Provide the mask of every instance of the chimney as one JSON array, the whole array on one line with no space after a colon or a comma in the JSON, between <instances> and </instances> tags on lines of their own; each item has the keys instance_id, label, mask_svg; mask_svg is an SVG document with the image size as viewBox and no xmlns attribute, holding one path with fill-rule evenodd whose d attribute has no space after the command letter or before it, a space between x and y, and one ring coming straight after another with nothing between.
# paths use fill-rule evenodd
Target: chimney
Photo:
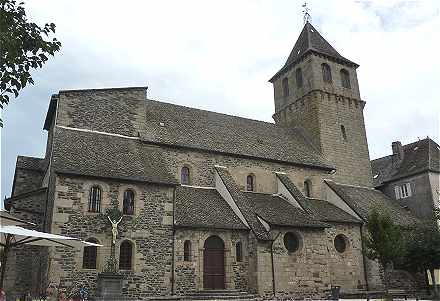
<instances>
[{"instance_id":1,"label":"chimney","mask_svg":"<svg viewBox=\"0 0 440 301\"><path fill-rule=\"evenodd\" d=\"M403 147L400 141L394 141L396 142L392 142L392 145L393 157L394 155L396 159L397 157L397 161L400 162L403 160L404 154Z\"/></svg>"}]
</instances>

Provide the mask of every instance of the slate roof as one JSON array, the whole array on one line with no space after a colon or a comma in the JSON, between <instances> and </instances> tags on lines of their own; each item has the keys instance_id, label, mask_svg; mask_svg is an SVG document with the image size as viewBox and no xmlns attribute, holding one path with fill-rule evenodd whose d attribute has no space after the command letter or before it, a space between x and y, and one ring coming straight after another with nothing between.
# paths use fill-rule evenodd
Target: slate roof
<instances>
[{"instance_id":1,"label":"slate roof","mask_svg":"<svg viewBox=\"0 0 440 301\"><path fill-rule=\"evenodd\" d=\"M306 201L306 199L305 197L297 187L290 179L286 174L280 173L276 173L277 178L278 178L287 189L294 198L298 201L300 206L302 206L302 203ZM305 209L304 206L303 209Z\"/></svg>"},{"instance_id":2,"label":"slate roof","mask_svg":"<svg viewBox=\"0 0 440 301\"><path fill-rule=\"evenodd\" d=\"M329 226L328 225L318 221L306 212L299 208L291 204L284 198L278 195L264 193L248 192L242 192L247 195L246 200L253 213L258 215L271 225L278 226L308 227L324 228Z\"/></svg>"},{"instance_id":3,"label":"slate roof","mask_svg":"<svg viewBox=\"0 0 440 301\"><path fill-rule=\"evenodd\" d=\"M313 214L316 219L320 221L326 222L359 223L363 223L359 219L330 203L328 201L311 198L306 198L304 201L300 201L302 206L307 210Z\"/></svg>"},{"instance_id":4,"label":"slate roof","mask_svg":"<svg viewBox=\"0 0 440 301\"><path fill-rule=\"evenodd\" d=\"M283 184L294 197L298 202L301 207L314 217L314 219L319 221L326 222L335 222L356 223L360 223L361 221L337 207L327 201L309 198L306 198L297 187L290 179L286 174L276 173L276 175Z\"/></svg>"},{"instance_id":5,"label":"slate roof","mask_svg":"<svg viewBox=\"0 0 440 301\"><path fill-rule=\"evenodd\" d=\"M411 213L402 207L394 200L382 193L382 192L372 188L339 184L332 181L326 180L327 185L340 197L346 202L348 206L352 209L361 217L366 221L372 209L376 209L381 212L387 212L396 224L406 227L410 227L419 222Z\"/></svg>"},{"instance_id":6,"label":"slate roof","mask_svg":"<svg viewBox=\"0 0 440 301\"><path fill-rule=\"evenodd\" d=\"M261 224L253 210L254 209L251 205L247 194L242 192L226 168L220 167L216 167L217 172L237 206L238 207L257 238L264 240L270 240L271 238L270 234L266 230L262 224Z\"/></svg>"},{"instance_id":7,"label":"slate roof","mask_svg":"<svg viewBox=\"0 0 440 301\"><path fill-rule=\"evenodd\" d=\"M285 64L269 81L273 81L274 80L291 66L300 60L305 56L310 53L315 53L320 54L351 66L358 67L359 65L347 59L338 53L319 33L308 21L304 26L304 27L297 40Z\"/></svg>"},{"instance_id":8,"label":"slate roof","mask_svg":"<svg viewBox=\"0 0 440 301\"><path fill-rule=\"evenodd\" d=\"M382 184L422 172L429 171L440 172L440 148L438 144L430 138L427 138L422 140L405 145L403 145L403 160L399 163L395 155L391 155L376 159L371 161L373 180L375 187L381 186Z\"/></svg>"},{"instance_id":9,"label":"slate roof","mask_svg":"<svg viewBox=\"0 0 440 301\"><path fill-rule=\"evenodd\" d=\"M205 188L200 188L185 186L179 186L176 188L175 201L175 225L177 226L203 228L237 229L242 230L249 230L241 221L228 204L214 188L209 189Z\"/></svg>"},{"instance_id":10,"label":"slate roof","mask_svg":"<svg viewBox=\"0 0 440 301\"><path fill-rule=\"evenodd\" d=\"M17 156L16 168L23 169L39 171L43 172L46 168L46 162L44 158L40 158L24 156Z\"/></svg>"},{"instance_id":11,"label":"slate roof","mask_svg":"<svg viewBox=\"0 0 440 301\"><path fill-rule=\"evenodd\" d=\"M308 140L302 130L286 128L270 123L181 106L152 100L146 100L146 131L140 134L142 139L151 143L190 148L220 153L225 153L245 157L249 157L274 161L291 163L304 166L312 166L329 170L334 169L331 165L313 145Z\"/></svg>"},{"instance_id":12,"label":"slate roof","mask_svg":"<svg viewBox=\"0 0 440 301\"><path fill-rule=\"evenodd\" d=\"M101 134L94 132L81 131L68 129L60 127L56 127L54 135L53 160L53 167L56 172L88 176L101 177L148 182L167 184L175 184L177 181L167 168L160 148L146 144L135 138L131 139L113 135Z\"/></svg>"},{"instance_id":13,"label":"slate roof","mask_svg":"<svg viewBox=\"0 0 440 301\"><path fill-rule=\"evenodd\" d=\"M216 170L224 183L240 211L255 234L259 239L268 240L272 238L271 234L267 231L262 223L258 220L258 216L271 225L276 226L305 227L322 228L328 227L328 225L319 221L314 219L312 215L291 204L281 196L264 193L257 193L240 191L239 188L226 168L216 167Z\"/></svg>"}]
</instances>

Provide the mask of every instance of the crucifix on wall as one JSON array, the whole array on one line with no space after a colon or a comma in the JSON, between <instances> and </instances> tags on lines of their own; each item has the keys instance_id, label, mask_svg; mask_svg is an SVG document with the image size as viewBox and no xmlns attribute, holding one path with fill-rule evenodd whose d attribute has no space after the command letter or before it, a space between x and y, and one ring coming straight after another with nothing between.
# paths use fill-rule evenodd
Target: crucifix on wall
<instances>
[{"instance_id":1,"label":"crucifix on wall","mask_svg":"<svg viewBox=\"0 0 440 301\"><path fill-rule=\"evenodd\" d=\"M118 221L114 221L109 217L111 216L107 216L112 226L112 246L116 245L115 244L118 232L118 228L117 230L118 225L121 221L122 220L122 216L120 217Z\"/></svg>"}]
</instances>

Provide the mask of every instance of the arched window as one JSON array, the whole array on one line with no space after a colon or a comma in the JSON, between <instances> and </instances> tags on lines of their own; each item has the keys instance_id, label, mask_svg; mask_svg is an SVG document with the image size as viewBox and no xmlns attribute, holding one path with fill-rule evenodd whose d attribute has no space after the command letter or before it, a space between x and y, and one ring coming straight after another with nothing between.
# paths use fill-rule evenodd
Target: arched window
<instances>
[{"instance_id":1,"label":"arched window","mask_svg":"<svg viewBox=\"0 0 440 301\"><path fill-rule=\"evenodd\" d=\"M124 270L128 270L132 269L132 265L133 247L131 242L126 240L121 243L120 247L119 262L119 269Z\"/></svg>"},{"instance_id":2,"label":"arched window","mask_svg":"<svg viewBox=\"0 0 440 301\"><path fill-rule=\"evenodd\" d=\"M95 246L85 246L83 252L83 262L82 267L85 269L96 269L97 267L97 247ZM98 241L96 239L92 238L86 240L87 242L96 243L97 245Z\"/></svg>"},{"instance_id":3,"label":"arched window","mask_svg":"<svg viewBox=\"0 0 440 301\"><path fill-rule=\"evenodd\" d=\"M283 96L285 97L289 96L289 88L288 79L287 77L282 80Z\"/></svg>"},{"instance_id":4,"label":"arched window","mask_svg":"<svg viewBox=\"0 0 440 301\"><path fill-rule=\"evenodd\" d=\"M304 195L307 197L311 197L312 185L311 180L307 179L308 180L304 181Z\"/></svg>"},{"instance_id":5,"label":"arched window","mask_svg":"<svg viewBox=\"0 0 440 301\"><path fill-rule=\"evenodd\" d=\"M291 232L287 232L284 236L284 245L285 247L288 251L290 253L296 252L300 247L300 240L297 234Z\"/></svg>"},{"instance_id":6,"label":"arched window","mask_svg":"<svg viewBox=\"0 0 440 301\"><path fill-rule=\"evenodd\" d=\"M188 167L184 166L181 170L181 184L185 185L189 185L190 183L190 171Z\"/></svg>"},{"instance_id":7,"label":"arched window","mask_svg":"<svg viewBox=\"0 0 440 301\"><path fill-rule=\"evenodd\" d=\"M340 234L335 237L334 242L335 249L340 253L344 253L346 251L348 242L347 244L348 239L342 234Z\"/></svg>"},{"instance_id":8,"label":"arched window","mask_svg":"<svg viewBox=\"0 0 440 301\"><path fill-rule=\"evenodd\" d=\"M237 242L236 245L236 261L238 262L242 262L243 258L242 242L241 244L241 242Z\"/></svg>"},{"instance_id":9,"label":"arched window","mask_svg":"<svg viewBox=\"0 0 440 301\"><path fill-rule=\"evenodd\" d=\"M126 215L133 215L134 213L134 200L135 196L133 191L131 190L126 190L125 192L124 190L123 203L123 214Z\"/></svg>"},{"instance_id":10,"label":"arched window","mask_svg":"<svg viewBox=\"0 0 440 301\"><path fill-rule=\"evenodd\" d=\"M351 88L350 77L349 72L345 69L341 69L340 73L341 79L341 81L342 87L350 89Z\"/></svg>"},{"instance_id":11,"label":"arched window","mask_svg":"<svg viewBox=\"0 0 440 301\"><path fill-rule=\"evenodd\" d=\"M191 261L191 241L187 240L184 243L184 261Z\"/></svg>"},{"instance_id":12,"label":"arched window","mask_svg":"<svg viewBox=\"0 0 440 301\"><path fill-rule=\"evenodd\" d=\"M347 137L346 130L344 125L341 125L341 133L344 140L345 141L347 141Z\"/></svg>"},{"instance_id":13,"label":"arched window","mask_svg":"<svg viewBox=\"0 0 440 301\"><path fill-rule=\"evenodd\" d=\"M301 68L297 68L295 73L296 77L296 86L299 88L303 86L303 79L302 72Z\"/></svg>"},{"instance_id":14,"label":"arched window","mask_svg":"<svg viewBox=\"0 0 440 301\"><path fill-rule=\"evenodd\" d=\"M89 198L88 211L91 212L100 212L101 210L101 194L102 196L101 190L99 186L94 186L90 189Z\"/></svg>"},{"instance_id":15,"label":"arched window","mask_svg":"<svg viewBox=\"0 0 440 301\"><path fill-rule=\"evenodd\" d=\"M331 83L332 82L332 78L331 69L329 65L325 63L323 63L322 66L323 81L327 83Z\"/></svg>"},{"instance_id":16,"label":"arched window","mask_svg":"<svg viewBox=\"0 0 440 301\"><path fill-rule=\"evenodd\" d=\"M249 191L254 191L255 187L253 186L255 185L254 180L254 176L252 175L248 175L246 179L246 190Z\"/></svg>"}]
</instances>

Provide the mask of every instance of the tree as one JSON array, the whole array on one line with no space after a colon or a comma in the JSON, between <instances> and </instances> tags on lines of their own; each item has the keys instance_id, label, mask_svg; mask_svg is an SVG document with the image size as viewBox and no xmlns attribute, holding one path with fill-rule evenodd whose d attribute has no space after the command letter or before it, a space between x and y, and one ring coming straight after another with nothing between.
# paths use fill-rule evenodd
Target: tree
<instances>
[{"instance_id":1,"label":"tree","mask_svg":"<svg viewBox=\"0 0 440 301\"><path fill-rule=\"evenodd\" d=\"M0 63L1 67L0 74L0 108L3 109L9 102L11 97L17 97L20 90L24 88L28 83L35 84L30 73L31 69L41 68L43 64L47 61L49 55L53 55L61 48L61 43L54 38L50 40L49 35L55 32L55 23L46 24L42 28L36 24L28 21L26 15L23 2L17 4L15 0L0 0ZM0 118L0 127L4 125Z\"/></svg>"},{"instance_id":2,"label":"tree","mask_svg":"<svg viewBox=\"0 0 440 301\"><path fill-rule=\"evenodd\" d=\"M367 237L365 238L366 254L369 259L378 260L379 264L383 267L385 280L385 286L388 287L388 273L387 269L390 264L396 264L405 255L405 244L402 238L400 227L394 224L390 217L387 213L380 213L375 209L373 209L368 217L367 226Z\"/></svg>"},{"instance_id":3,"label":"tree","mask_svg":"<svg viewBox=\"0 0 440 301\"><path fill-rule=\"evenodd\" d=\"M425 273L429 271L433 285L436 284L434 270L440 268L440 231L436 223L419 224L407 237L406 242L407 255L406 256L406 265L414 270ZM436 285L433 286L435 297L440 297L438 289Z\"/></svg>"}]
</instances>

